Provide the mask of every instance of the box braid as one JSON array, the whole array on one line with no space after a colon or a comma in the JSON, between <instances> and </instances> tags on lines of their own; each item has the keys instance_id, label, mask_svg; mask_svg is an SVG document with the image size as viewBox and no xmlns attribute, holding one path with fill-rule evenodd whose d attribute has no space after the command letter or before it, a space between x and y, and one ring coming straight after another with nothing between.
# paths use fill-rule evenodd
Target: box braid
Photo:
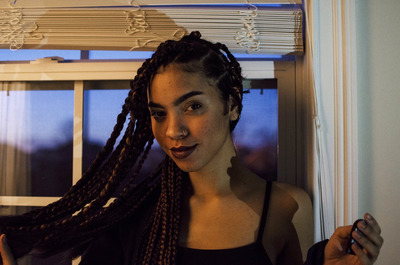
<instances>
[{"instance_id":1,"label":"box braid","mask_svg":"<svg viewBox=\"0 0 400 265\"><path fill-rule=\"evenodd\" d=\"M143 237L137 252L135 264L174 264L179 234L183 188L187 174L179 169L170 157L166 157L149 177L138 183L136 179L151 148L154 138L151 129L150 115L147 106L147 93L151 80L160 68L172 65L185 72L201 72L209 79L215 81L225 106L230 99L236 104L239 116L242 109L242 99L243 91L240 65L225 45L204 40L198 32L193 32L178 41L169 40L161 44L151 58L146 60L131 83L131 89L126 99L110 137L92 164L82 177L60 200L41 208L19 216L0 217L1 232L6 233L9 244L16 259L30 252L47 256L70 248L77 256L90 239L133 214L151 196L158 196L157 206L145 228L147 236ZM114 148L116 140L121 133L128 114L130 117L129 123L120 143ZM113 202L105 206L122 182L126 184ZM234 129L238 120L230 122L230 131Z\"/></svg>"}]
</instances>

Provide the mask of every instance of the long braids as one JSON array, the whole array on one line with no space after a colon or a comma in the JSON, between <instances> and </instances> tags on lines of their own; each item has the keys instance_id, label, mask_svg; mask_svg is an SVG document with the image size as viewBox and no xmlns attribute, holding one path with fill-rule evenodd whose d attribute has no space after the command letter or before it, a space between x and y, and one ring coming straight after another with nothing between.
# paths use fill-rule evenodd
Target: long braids
<instances>
[{"instance_id":1,"label":"long braids","mask_svg":"<svg viewBox=\"0 0 400 265\"><path fill-rule=\"evenodd\" d=\"M131 84L131 89L117 118L117 122L109 139L92 164L79 181L59 200L47 206L20 216L0 217L1 232L5 232L16 259L30 252L48 255L72 248L78 249L75 254L79 254L80 249L93 237L130 216L150 197L158 196L157 206L145 228L145 234L136 253L136 264L175 264L179 232L184 185L187 174L180 170L168 156L151 174L138 184L136 180L151 148L154 138L151 129L150 115L147 109L147 90L152 78L160 67L165 67L170 64L178 65L185 71L202 71L206 77L217 81L217 85L225 102L231 97L237 105L240 113L242 107L241 102L243 90L241 72L239 64L224 44L216 44L203 40L198 32L194 32L178 41L167 41L161 44L152 57L144 62ZM128 114L130 121L120 143L114 148L116 140L121 133ZM121 182L125 185L113 202L105 206L118 188ZM231 123L231 131L235 127L237 120ZM129 178L128 182L123 180Z\"/></svg>"},{"instance_id":2,"label":"long braids","mask_svg":"<svg viewBox=\"0 0 400 265\"><path fill-rule=\"evenodd\" d=\"M165 67L168 65L173 64L181 70L189 72L203 72L207 78L217 81L217 85L220 90L224 102L228 101L231 96L237 105L239 114L242 108L242 97L243 93L242 82L241 69L239 64L225 45L217 43L213 44L200 38L199 32L194 32L184 38L185 41L178 42L168 41L160 46L159 50L164 52L163 56L154 56L152 60L159 60L156 68ZM137 255L135 264L175 264L178 244L181 213L181 206L183 195L184 182L186 173L182 172L176 165L171 158L167 157L168 163L164 163L162 168L161 185L161 193L155 210L147 227L145 228L148 236L143 238ZM232 131L237 123L237 119L230 124L230 128Z\"/></svg>"},{"instance_id":3,"label":"long braids","mask_svg":"<svg viewBox=\"0 0 400 265\"><path fill-rule=\"evenodd\" d=\"M134 200L130 202L132 205L130 215L150 193L156 190L155 187L143 188L139 191L133 184L151 147L154 138L151 131L151 124L149 118L145 99L136 97L136 91L132 89L123 106L121 114L117 117L117 123L111 136L106 145L98 155L92 165L79 182L68 191L60 200L47 206L20 216L0 217L0 224L2 232L7 234L8 242L16 258L23 256L32 250L36 253L41 253L48 255L70 248L77 242L83 243L98 232L111 226L114 222L105 222L111 220L122 220L127 214L114 216L114 212L119 212L117 206L127 202L118 199L108 207L103 207L111 197L121 182L127 175L141 154L142 158L138 163L129 183L131 183L119 197L133 197L127 194L134 192L146 196L142 197L133 196ZM131 119L122 140L112 153L113 146L123 127L126 117L131 111ZM133 112L133 103L137 104L141 101L142 107ZM144 83L139 78L135 78L136 83ZM143 72L143 66L137 73ZM86 239L81 242L77 238ZM151 177L145 182L150 183ZM157 178L155 173L151 178ZM148 84L141 84L146 88ZM157 170L158 175L161 170ZM87 237L82 237L83 233Z\"/></svg>"}]
</instances>

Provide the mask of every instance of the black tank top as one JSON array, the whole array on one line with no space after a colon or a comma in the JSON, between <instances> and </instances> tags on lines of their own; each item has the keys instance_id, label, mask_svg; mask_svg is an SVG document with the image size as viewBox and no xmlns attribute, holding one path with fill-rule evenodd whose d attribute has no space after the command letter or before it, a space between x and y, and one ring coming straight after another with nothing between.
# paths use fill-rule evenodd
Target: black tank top
<instances>
[{"instance_id":1,"label":"black tank top","mask_svg":"<svg viewBox=\"0 0 400 265\"><path fill-rule=\"evenodd\" d=\"M254 265L273 265L266 251L263 246L262 241L268 209L272 183L268 181L265 196L262 215L260 221L258 234L255 242L241 247L226 249L209 250L203 249L195 249L178 246L177 259L177 265Z\"/></svg>"}]
</instances>

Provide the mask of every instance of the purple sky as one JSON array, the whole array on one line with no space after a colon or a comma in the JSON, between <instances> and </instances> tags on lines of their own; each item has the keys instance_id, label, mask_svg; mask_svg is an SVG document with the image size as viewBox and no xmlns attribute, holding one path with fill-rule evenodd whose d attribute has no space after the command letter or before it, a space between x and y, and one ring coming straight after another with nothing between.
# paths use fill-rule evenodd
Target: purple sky
<instances>
[{"instance_id":1,"label":"purple sky","mask_svg":"<svg viewBox=\"0 0 400 265\"><path fill-rule=\"evenodd\" d=\"M8 97L6 91L0 91L0 141L14 144L28 151L43 146L53 146L72 138L73 114L73 90L35 91L10 91ZM241 119L235 132L248 145L256 146L264 141L262 135L274 135L277 131L277 90L267 90L261 96L257 89L244 96L244 107ZM94 90L85 94L86 113L85 126L88 130L85 135L92 141L104 143L110 134L122 105L127 94L127 90ZM80 58L80 51L50 50L29 50L13 51L0 49L0 61L25 60L32 60L49 56L58 56L71 60ZM133 58L146 58L152 54L148 52L140 53L117 52L91 51L90 55L92 59Z\"/></svg>"}]
</instances>

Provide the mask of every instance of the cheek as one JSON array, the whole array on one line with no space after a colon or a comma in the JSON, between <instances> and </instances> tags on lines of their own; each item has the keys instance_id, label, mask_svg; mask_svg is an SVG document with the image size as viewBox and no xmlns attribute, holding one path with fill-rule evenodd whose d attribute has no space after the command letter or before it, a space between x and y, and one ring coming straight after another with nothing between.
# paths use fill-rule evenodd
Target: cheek
<instances>
[{"instance_id":1,"label":"cheek","mask_svg":"<svg viewBox=\"0 0 400 265\"><path fill-rule=\"evenodd\" d=\"M207 119L197 120L191 125L190 130L191 134L197 138L205 138L211 141L224 131L226 130L225 125L228 122L223 117L219 118L218 118L214 114L214 116Z\"/></svg>"},{"instance_id":2,"label":"cheek","mask_svg":"<svg viewBox=\"0 0 400 265\"><path fill-rule=\"evenodd\" d=\"M158 124L156 122L152 121L151 123L152 127L152 131L155 138L160 145L162 145L162 140L163 142L162 135L162 127Z\"/></svg>"}]
</instances>

